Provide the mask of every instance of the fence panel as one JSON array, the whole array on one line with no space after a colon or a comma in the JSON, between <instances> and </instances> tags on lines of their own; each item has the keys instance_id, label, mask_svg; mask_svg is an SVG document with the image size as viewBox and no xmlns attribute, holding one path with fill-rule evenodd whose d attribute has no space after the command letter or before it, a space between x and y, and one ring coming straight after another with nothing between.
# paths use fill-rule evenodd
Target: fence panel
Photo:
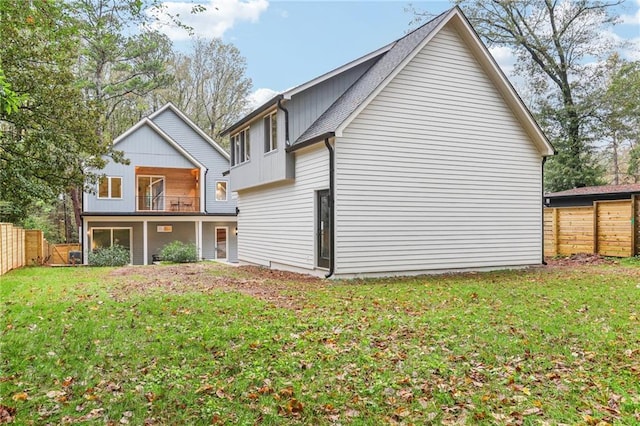
<instances>
[{"instance_id":1,"label":"fence panel","mask_svg":"<svg viewBox=\"0 0 640 426\"><path fill-rule=\"evenodd\" d=\"M640 227L637 223L640 219L640 197L636 197L632 200L606 201L594 202L594 206L584 207L545 208L544 215L544 224L545 256L568 255L580 253L597 253L605 256L628 257L640 252Z\"/></svg>"},{"instance_id":2,"label":"fence panel","mask_svg":"<svg viewBox=\"0 0 640 426\"><path fill-rule=\"evenodd\" d=\"M596 202L595 206L597 237L597 253L606 256L628 257L633 255L633 241L632 204L628 201L612 201L610 202Z\"/></svg>"},{"instance_id":3,"label":"fence panel","mask_svg":"<svg viewBox=\"0 0 640 426\"><path fill-rule=\"evenodd\" d=\"M24 241L25 231L21 228L16 227L9 223L0 223L0 275L1 275L11 270L24 266L25 258L25 248Z\"/></svg>"},{"instance_id":4,"label":"fence panel","mask_svg":"<svg viewBox=\"0 0 640 426\"><path fill-rule=\"evenodd\" d=\"M559 255L568 255L576 253L594 253L594 233L593 208L589 207L573 207L559 209L557 222L558 232L558 237L557 250Z\"/></svg>"}]
</instances>

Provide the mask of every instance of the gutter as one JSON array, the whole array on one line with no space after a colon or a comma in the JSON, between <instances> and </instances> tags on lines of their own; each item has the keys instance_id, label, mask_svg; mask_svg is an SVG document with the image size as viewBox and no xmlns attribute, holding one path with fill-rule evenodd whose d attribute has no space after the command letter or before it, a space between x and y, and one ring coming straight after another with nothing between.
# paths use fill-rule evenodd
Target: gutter
<instances>
[{"instance_id":1,"label":"gutter","mask_svg":"<svg viewBox=\"0 0 640 426\"><path fill-rule=\"evenodd\" d=\"M334 174L335 152L329 141L328 137L323 140L329 152L329 198L330 220L330 267L329 271L325 276L325 278L329 278L334 274L335 264L335 223L334 190Z\"/></svg>"},{"instance_id":2,"label":"gutter","mask_svg":"<svg viewBox=\"0 0 640 426\"><path fill-rule=\"evenodd\" d=\"M542 197L541 210L541 226L542 258L542 265L547 265L547 262L545 260L545 256L544 249L545 245L544 230L544 211L545 205L544 201L545 197L544 184L544 166L547 160L546 156L542 157L541 176Z\"/></svg>"},{"instance_id":3,"label":"gutter","mask_svg":"<svg viewBox=\"0 0 640 426\"><path fill-rule=\"evenodd\" d=\"M330 138L335 137L335 132L327 132L312 138L299 143L295 143L295 144L287 148L287 152L292 152L302 148L307 147L316 143L320 142L324 140L326 145L326 141Z\"/></svg>"}]
</instances>

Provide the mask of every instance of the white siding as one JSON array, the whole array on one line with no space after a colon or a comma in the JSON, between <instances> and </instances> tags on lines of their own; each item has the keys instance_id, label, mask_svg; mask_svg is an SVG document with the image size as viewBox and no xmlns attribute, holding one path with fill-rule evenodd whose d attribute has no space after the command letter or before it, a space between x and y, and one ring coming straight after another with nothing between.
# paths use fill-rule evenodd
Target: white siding
<instances>
[{"instance_id":1,"label":"white siding","mask_svg":"<svg viewBox=\"0 0 640 426\"><path fill-rule=\"evenodd\" d=\"M541 263L541 156L474 57L453 29L445 27L380 93L345 130L336 144L336 274L363 274L406 273L417 271L504 267Z\"/></svg>"},{"instance_id":2,"label":"white siding","mask_svg":"<svg viewBox=\"0 0 640 426\"><path fill-rule=\"evenodd\" d=\"M238 257L240 261L279 267L283 265L312 271L315 264L315 237L314 224L316 190L328 189L328 151L322 143L314 147L296 152L295 167L296 178L295 182L263 187L253 190L240 191L238 199L239 214L238 219Z\"/></svg>"}]
</instances>

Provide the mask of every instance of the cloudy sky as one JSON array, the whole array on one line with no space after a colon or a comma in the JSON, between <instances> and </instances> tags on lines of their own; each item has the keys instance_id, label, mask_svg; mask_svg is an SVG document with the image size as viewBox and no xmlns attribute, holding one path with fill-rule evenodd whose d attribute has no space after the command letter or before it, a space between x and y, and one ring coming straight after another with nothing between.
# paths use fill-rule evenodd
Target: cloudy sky
<instances>
[{"instance_id":1,"label":"cloudy sky","mask_svg":"<svg viewBox=\"0 0 640 426\"><path fill-rule=\"evenodd\" d=\"M378 48L404 35L410 27L412 14L407 11L410 1L301 1L237 0L178 0L164 2L168 10L194 29L197 35L208 38L219 37L236 45L247 60L247 73L253 82L255 102L259 102L278 91L293 87ZM640 59L640 0L628 0L619 10L622 21L609 36L633 41L630 47L621 53L629 59ZM437 14L451 7L449 1L411 1L414 8ZM182 49L188 49L190 43L188 34L183 30L167 27L162 30ZM512 71L513 59L508 49L493 49L492 53L507 75ZM190 13L194 3L204 4L207 11L196 14Z\"/></svg>"}]
</instances>

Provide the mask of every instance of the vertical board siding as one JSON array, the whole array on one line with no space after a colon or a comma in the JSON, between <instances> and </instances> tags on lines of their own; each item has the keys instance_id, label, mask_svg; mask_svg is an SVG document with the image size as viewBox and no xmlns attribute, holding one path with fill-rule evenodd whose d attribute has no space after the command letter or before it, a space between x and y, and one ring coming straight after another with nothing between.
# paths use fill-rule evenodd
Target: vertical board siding
<instances>
[{"instance_id":1,"label":"vertical board siding","mask_svg":"<svg viewBox=\"0 0 640 426\"><path fill-rule=\"evenodd\" d=\"M313 269L315 264L315 233L314 229L315 205L315 191L328 188L328 156L326 148L322 145L297 152L295 165L296 181L291 183L240 192L238 204L240 212L238 218L238 259L242 261L268 266L273 262L305 269Z\"/></svg>"},{"instance_id":2,"label":"vertical board siding","mask_svg":"<svg viewBox=\"0 0 640 426\"><path fill-rule=\"evenodd\" d=\"M157 125L184 149L191 155L204 165L208 170L206 178L206 210L210 213L229 213L235 211L236 202L229 197L227 202L215 201L215 180L224 180L222 173L229 169L229 160L213 147L208 141L204 139L177 115L169 108L153 118L153 122Z\"/></svg>"},{"instance_id":3,"label":"vertical board siding","mask_svg":"<svg viewBox=\"0 0 640 426\"><path fill-rule=\"evenodd\" d=\"M325 81L309 88L293 96L287 106L290 111L290 136L292 142L296 141L301 134L312 124L358 79L379 59L376 57L356 66Z\"/></svg>"},{"instance_id":4,"label":"vertical board siding","mask_svg":"<svg viewBox=\"0 0 640 426\"><path fill-rule=\"evenodd\" d=\"M454 30L445 27L376 97L349 125L336 143L336 274L378 273L399 273L411 271L530 265L541 263L541 208L541 157L499 93Z\"/></svg>"}]
</instances>

